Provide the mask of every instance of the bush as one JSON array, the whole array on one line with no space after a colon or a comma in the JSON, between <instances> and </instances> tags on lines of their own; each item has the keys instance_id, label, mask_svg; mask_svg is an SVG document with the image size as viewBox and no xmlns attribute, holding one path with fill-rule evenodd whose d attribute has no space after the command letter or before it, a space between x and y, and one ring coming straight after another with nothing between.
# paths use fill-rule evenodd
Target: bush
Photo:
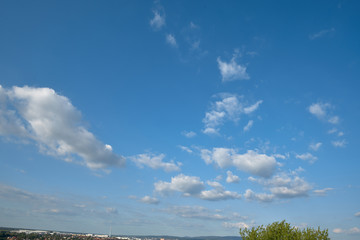
<instances>
[{"instance_id":1,"label":"bush","mask_svg":"<svg viewBox=\"0 0 360 240\"><path fill-rule=\"evenodd\" d=\"M329 240L328 235L328 230L320 230L320 227L316 230L312 228L308 228L301 230L295 227L291 227L290 224L285 222L285 220L281 222L275 222L265 227L262 225L258 227L253 227L250 229L244 228L246 229L240 229L240 234L243 240Z\"/></svg>"}]
</instances>

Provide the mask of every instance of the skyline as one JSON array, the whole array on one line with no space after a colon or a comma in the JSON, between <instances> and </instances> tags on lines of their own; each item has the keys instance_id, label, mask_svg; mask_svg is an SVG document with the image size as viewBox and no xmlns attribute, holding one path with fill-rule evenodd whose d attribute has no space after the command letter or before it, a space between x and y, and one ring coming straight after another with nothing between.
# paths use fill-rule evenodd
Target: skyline
<instances>
[{"instance_id":1,"label":"skyline","mask_svg":"<svg viewBox=\"0 0 360 240\"><path fill-rule=\"evenodd\" d=\"M0 2L0 28L4 37L0 40L0 164L0 226L108 234L110 225L114 234L125 235L219 236L239 236L239 228L256 226L284 220L298 227L328 228L331 239L358 239L360 234L360 197L358 147L359 125L359 42L360 4L355 1L339 1L297 2L278 1L274 4L263 1L178 1L51 1L21 2L5 1Z\"/></svg>"}]
</instances>

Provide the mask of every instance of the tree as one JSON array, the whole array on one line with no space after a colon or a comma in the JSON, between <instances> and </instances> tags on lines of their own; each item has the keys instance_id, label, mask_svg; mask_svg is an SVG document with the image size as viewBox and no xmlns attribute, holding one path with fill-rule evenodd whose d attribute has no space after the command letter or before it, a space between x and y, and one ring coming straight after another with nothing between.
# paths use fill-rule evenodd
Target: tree
<instances>
[{"instance_id":1,"label":"tree","mask_svg":"<svg viewBox=\"0 0 360 240\"><path fill-rule=\"evenodd\" d=\"M275 222L264 227L263 225L257 227L253 227L250 229L244 228L246 229L240 229L240 234L243 240L331 240L328 237L328 230L321 230L320 227L316 230L312 228L308 228L301 230L296 227L291 227L290 224L285 222L285 220L281 222Z\"/></svg>"}]
</instances>

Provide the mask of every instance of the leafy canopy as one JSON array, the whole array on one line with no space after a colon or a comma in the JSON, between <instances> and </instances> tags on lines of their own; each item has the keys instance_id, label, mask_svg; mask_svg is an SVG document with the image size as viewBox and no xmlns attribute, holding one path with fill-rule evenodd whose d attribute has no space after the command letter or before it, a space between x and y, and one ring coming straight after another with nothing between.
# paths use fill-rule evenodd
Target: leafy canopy
<instances>
[{"instance_id":1,"label":"leafy canopy","mask_svg":"<svg viewBox=\"0 0 360 240\"><path fill-rule=\"evenodd\" d=\"M291 227L290 224L285 222L285 220L281 222L275 222L264 227L263 225L257 227L253 227L250 229L244 228L246 229L240 229L240 234L243 240L331 240L328 237L328 230L320 230L320 227L316 230L312 228L308 228L301 230L295 227Z\"/></svg>"}]
</instances>

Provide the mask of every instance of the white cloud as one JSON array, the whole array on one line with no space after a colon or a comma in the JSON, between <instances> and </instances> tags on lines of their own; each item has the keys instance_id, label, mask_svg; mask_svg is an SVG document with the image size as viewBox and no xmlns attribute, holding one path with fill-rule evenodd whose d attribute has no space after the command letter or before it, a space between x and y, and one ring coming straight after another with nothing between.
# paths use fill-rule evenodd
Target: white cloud
<instances>
[{"instance_id":1,"label":"white cloud","mask_svg":"<svg viewBox=\"0 0 360 240\"><path fill-rule=\"evenodd\" d=\"M213 201L225 200L232 199L237 199L241 198L241 195L235 192L227 191L224 188L220 183L216 182L211 182L209 181L207 182L209 186L213 187L213 189L209 190L205 190L200 193L199 198L206 200Z\"/></svg>"},{"instance_id":2,"label":"white cloud","mask_svg":"<svg viewBox=\"0 0 360 240\"><path fill-rule=\"evenodd\" d=\"M173 206L165 210L165 212L169 213L185 218L190 218L206 220L216 220L220 221L225 220L229 220L229 217L222 215L204 207L200 206Z\"/></svg>"},{"instance_id":3,"label":"white cloud","mask_svg":"<svg viewBox=\"0 0 360 240\"><path fill-rule=\"evenodd\" d=\"M211 104L211 107L209 111L205 113L205 118L202 120L205 125L203 132L207 134L218 134L219 126L223 125L225 121L231 121L235 122L239 121L242 114L249 114L257 110L259 106L262 102L262 100L257 101L254 105L249 105L243 102L243 98L236 95L230 94L224 94L220 95L221 100L216 102Z\"/></svg>"},{"instance_id":4,"label":"white cloud","mask_svg":"<svg viewBox=\"0 0 360 240\"><path fill-rule=\"evenodd\" d=\"M149 153L144 153L146 154L140 154L129 158L134 162L135 162L138 167L142 168L145 166L147 166L153 169L162 169L166 171L167 172L175 171L179 171L182 164L178 162L174 163L173 161L169 162L163 162L164 157L165 159L165 154L161 154L157 155Z\"/></svg>"},{"instance_id":5,"label":"white cloud","mask_svg":"<svg viewBox=\"0 0 360 240\"><path fill-rule=\"evenodd\" d=\"M334 117L330 117L328 120L328 122L334 124L338 124L340 120L338 116L332 116Z\"/></svg>"},{"instance_id":6,"label":"white cloud","mask_svg":"<svg viewBox=\"0 0 360 240\"><path fill-rule=\"evenodd\" d=\"M165 15L164 13L160 13L158 10L154 10L153 12L154 16L150 21L150 26L155 30L160 30L164 25L165 27Z\"/></svg>"},{"instance_id":7,"label":"white cloud","mask_svg":"<svg viewBox=\"0 0 360 240\"><path fill-rule=\"evenodd\" d=\"M248 107L244 108L244 112L245 114L249 114L257 110L259 106L259 105L264 101L260 100L258 101L254 104Z\"/></svg>"},{"instance_id":8,"label":"white cloud","mask_svg":"<svg viewBox=\"0 0 360 240\"><path fill-rule=\"evenodd\" d=\"M179 147L180 149L189 153L190 153L194 152L188 147L179 145Z\"/></svg>"},{"instance_id":9,"label":"white cloud","mask_svg":"<svg viewBox=\"0 0 360 240\"><path fill-rule=\"evenodd\" d=\"M304 197L308 196L308 192L312 189L312 186L303 179L296 175L294 171L292 175L282 173L275 176L270 179L258 179L254 178L248 179L254 182L257 182L262 185L269 190L274 197L279 198L287 198Z\"/></svg>"},{"instance_id":10,"label":"white cloud","mask_svg":"<svg viewBox=\"0 0 360 240\"><path fill-rule=\"evenodd\" d=\"M173 34L167 34L166 37L166 42L173 47L177 47L177 43L175 38Z\"/></svg>"},{"instance_id":11,"label":"white cloud","mask_svg":"<svg viewBox=\"0 0 360 240\"><path fill-rule=\"evenodd\" d=\"M107 213L112 214L118 214L118 210L116 208L108 207L107 206L106 211Z\"/></svg>"},{"instance_id":12,"label":"white cloud","mask_svg":"<svg viewBox=\"0 0 360 240\"><path fill-rule=\"evenodd\" d=\"M245 132L246 132L250 130L250 129L253 125L253 120L249 120L249 121L246 126L245 125L243 129L244 131Z\"/></svg>"},{"instance_id":13,"label":"white cloud","mask_svg":"<svg viewBox=\"0 0 360 240\"><path fill-rule=\"evenodd\" d=\"M224 222L223 225L225 228L230 228L243 229L251 227L247 224L243 222Z\"/></svg>"},{"instance_id":14,"label":"white cloud","mask_svg":"<svg viewBox=\"0 0 360 240\"><path fill-rule=\"evenodd\" d=\"M326 103L313 103L309 108L309 112L314 115L318 118L320 119L323 118L327 115L326 111L330 106L330 104Z\"/></svg>"},{"instance_id":15,"label":"white cloud","mask_svg":"<svg viewBox=\"0 0 360 240\"><path fill-rule=\"evenodd\" d=\"M360 212L358 212L354 214L354 216L359 217L360 217Z\"/></svg>"},{"instance_id":16,"label":"white cloud","mask_svg":"<svg viewBox=\"0 0 360 240\"><path fill-rule=\"evenodd\" d=\"M221 61L220 57L217 58L218 66L222 77L222 81L224 82L229 81L240 80L244 80L251 79L246 71L247 67L236 62L236 56L235 56L229 61L231 62L227 62Z\"/></svg>"},{"instance_id":17,"label":"white cloud","mask_svg":"<svg viewBox=\"0 0 360 240\"><path fill-rule=\"evenodd\" d=\"M345 147L347 143L345 140L340 140L338 141L332 141L332 145L335 147Z\"/></svg>"},{"instance_id":18,"label":"white cloud","mask_svg":"<svg viewBox=\"0 0 360 240\"><path fill-rule=\"evenodd\" d=\"M156 198L155 198L148 196L144 196L140 201L144 203L151 204L158 204L159 202L160 201Z\"/></svg>"},{"instance_id":19,"label":"white cloud","mask_svg":"<svg viewBox=\"0 0 360 240\"><path fill-rule=\"evenodd\" d=\"M328 192L335 189L331 188L325 188L323 189L313 190L313 193L319 196L325 196L327 193Z\"/></svg>"},{"instance_id":20,"label":"white cloud","mask_svg":"<svg viewBox=\"0 0 360 240\"><path fill-rule=\"evenodd\" d=\"M318 119L329 122L329 123L334 124L338 124L340 120L341 119L337 116L330 115L328 112L328 110L333 108L333 106L329 103L313 103L308 109L311 114L315 115Z\"/></svg>"},{"instance_id":21,"label":"white cloud","mask_svg":"<svg viewBox=\"0 0 360 240\"><path fill-rule=\"evenodd\" d=\"M171 182L158 181L154 184L155 188L155 191L163 195L168 195L174 192L180 192L185 196L190 197L188 196L199 198L204 200L215 201L233 199L237 199L241 197L241 195L235 192L226 191L220 183L216 182L212 182L208 181L207 184L214 188L210 190L205 190L205 184L201 181L199 177L192 176L188 176L181 174L171 178Z\"/></svg>"},{"instance_id":22,"label":"white cloud","mask_svg":"<svg viewBox=\"0 0 360 240\"><path fill-rule=\"evenodd\" d=\"M75 156L80 157L85 165L94 169L112 166L117 166L121 167L125 165L125 158L121 156L114 154L110 145L102 143L90 132L83 125L81 119L81 114L71 103L69 99L56 93L53 89L47 88L17 87L7 90L0 86L0 134L6 136L35 141L39 146L40 150L44 153L55 156L67 161L72 161Z\"/></svg>"},{"instance_id":23,"label":"white cloud","mask_svg":"<svg viewBox=\"0 0 360 240\"><path fill-rule=\"evenodd\" d=\"M335 28L330 28L332 29L328 29L322 30L316 33L309 35L309 39L312 40L319 38L331 33L335 32Z\"/></svg>"},{"instance_id":24,"label":"white cloud","mask_svg":"<svg viewBox=\"0 0 360 240\"><path fill-rule=\"evenodd\" d=\"M320 142L316 142L318 143L311 143L309 146L309 148L313 150L313 151L317 151L322 145L322 143Z\"/></svg>"},{"instance_id":25,"label":"white cloud","mask_svg":"<svg viewBox=\"0 0 360 240\"><path fill-rule=\"evenodd\" d=\"M244 195L245 199L254 201L266 202L270 202L274 199L274 195L273 194L259 193L261 194L255 193L250 189L247 189Z\"/></svg>"},{"instance_id":26,"label":"white cloud","mask_svg":"<svg viewBox=\"0 0 360 240\"><path fill-rule=\"evenodd\" d=\"M205 189L205 184L201 181L199 177L192 176L188 176L181 174L179 175L171 178L171 182L169 182L159 181L154 184L155 188L155 191L160 193L164 195L167 195L174 192L180 192L184 194L186 196L191 196L199 194L201 191Z\"/></svg>"},{"instance_id":27,"label":"white cloud","mask_svg":"<svg viewBox=\"0 0 360 240\"><path fill-rule=\"evenodd\" d=\"M260 154L254 151L250 150L243 154L238 154L234 149L224 148L213 148L212 151L204 149L201 152L201 157L207 164L214 163L222 168L230 167L234 166L239 170L251 173L252 174L264 177L270 177L274 173L277 162L273 156L269 156L265 154Z\"/></svg>"},{"instance_id":28,"label":"white cloud","mask_svg":"<svg viewBox=\"0 0 360 240\"><path fill-rule=\"evenodd\" d=\"M317 157L312 155L311 153L306 153L299 155L297 153L296 157L297 159L301 159L302 160L307 161L312 164L313 163L316 161L317 161Z\"/></svg>"},{"instance_id":29,"label":"white cloud","mask_svg":"<svg viewBox=\"0 0 360 240\"><path fill-rule=\"evenodd\" d=\"M191 131L183 131L182 134L183 135L188 138L192 138L196 136L197 134L195 132Z\"/></svg>"},{"instance_id":30,"label":"white cloud","mask_svg":"<svg viewBox=\"0 0 360 240\"><path fill-rule=\"evenodd\" d=\"M333 233L340 234L360 234L360 229L356 227L354 227L349 229L345 229L337 228L333 229Z\"/></svg>"},{"instance_id":31,"label":"white cloud","mask_svg":"<svg viewBox=\"0 0 360 240\"><path fill-rule=\"evenodd\" d=\"M227 175L226 182L231 183L238 183L240 180L240 178L232 173L231 171L227 171Z\"/></svg>"}]
</instances>

